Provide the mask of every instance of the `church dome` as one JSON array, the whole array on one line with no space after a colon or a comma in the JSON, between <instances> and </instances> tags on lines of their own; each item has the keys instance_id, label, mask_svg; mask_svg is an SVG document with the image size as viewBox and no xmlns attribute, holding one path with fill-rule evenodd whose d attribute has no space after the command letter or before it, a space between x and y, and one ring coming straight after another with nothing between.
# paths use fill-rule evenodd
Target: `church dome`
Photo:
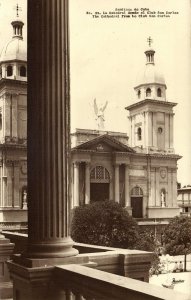
<instances>
[{"instance_id":1,"label":"church dome","mask_svg":"<svg viewBox=\"0 0 191 300\"><path fill-rule=\"evenodd\" d=\"M136 87L140 85L151 84L167 85L165 83L165 79L163 75L159 69L154 64L148 63L150 64L146 64L145 68L138 74L136 82Z\"/></svg>"},{"instance_id":2,"label":"church dome","mask_svg":"<svg viewBox=\"0 0 191 300\"><path fill-rule=\"evenodd\" d=\"M6 44L1 53L0 60L0 62L14 60L18 60L27 61L27 46L26 44L22 39L14 37L11 41Z\"/></svg>"},{"instance_id":3,"label":"church dome","mask_svg":"<svg viewBox=\"0 0 191 300\"><path fill-rule=\"evenodd\" d=\"M27 45L25 41L23 41L22 31L24 23L21 20L17 19L11 23L13 28L13 35L12 40L7 43L3 49L1 53L0 60L0 62L16 60L27 61Z\"/></svg>"},{"instance_id":4,"label":"church dome","mask_svg":"<svg viewBox=\"0 0 191 300\"><path fill-rule=\"evenodd\" d=\"M148 99L153 100L166 101L166 91L167 87L166 85L164 76L155 64L154 60L155 50L154 50L150 47L145 51L146 59L146 64L142 71L138 74L135 87L134 87L137 97L138 100L140 101ZM148 42L149 40L149 47L150 45L152 40L149 36Z\"/></svg>"}]
</instances>

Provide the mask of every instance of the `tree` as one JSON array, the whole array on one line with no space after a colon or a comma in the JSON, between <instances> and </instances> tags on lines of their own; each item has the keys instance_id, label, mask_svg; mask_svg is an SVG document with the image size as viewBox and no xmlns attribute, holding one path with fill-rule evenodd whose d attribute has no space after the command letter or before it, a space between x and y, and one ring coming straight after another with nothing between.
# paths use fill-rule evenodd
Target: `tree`
<instances>
[{"instance_id":1,"label":"tree","mask_svg":"<svg viewBox=\"0 0 191 300\"><path fill-rule=\"evenodd\" d=\"M139 233L139 238L135 246L135 249L146 251L153 252L153 259L151 265L150 271L150 275L157 274L159 273L160 265L160 261L159 256L160 252L161 244L156 238L154 232L145 230L145 231Z\"/></svg>"},{"instance_id":2,"label":"tree","mask_svg":"<svg viewBox=\"0 0 191 300\"><path fill-rule=\"evenodd\" d=\"M184 255L184 271L186 271L186 258L187 254L191 253L191 217L181 216L177 216L179 217L174 217L166 227L164 231L163 237L163 241L165 245L166 251L168 254L173 255Z\"/></svg>"},{"instance_id":3,"label":"tree","mask_svg":"<svg viewBox=\"0 0 191 300\"><path fill-rule=\"evenodd\" d=\"M75 242L85 243L103 246L125 248L133 248L138 238L138 226L136 222L120 204L113 201L98 201L88 205L80 206L75 208L72 222L71 231L71 235Z\"/></svg>"}]
</instances>

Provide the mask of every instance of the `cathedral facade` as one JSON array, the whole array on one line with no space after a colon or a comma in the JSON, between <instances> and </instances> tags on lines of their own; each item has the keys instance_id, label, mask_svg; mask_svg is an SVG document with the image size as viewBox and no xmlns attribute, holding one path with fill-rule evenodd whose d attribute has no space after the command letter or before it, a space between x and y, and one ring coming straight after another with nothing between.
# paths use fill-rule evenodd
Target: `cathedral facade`
<instances>
[{"instance_id":1,"label":"cathedral facade","mask_svg":"<svg viewBox=\"0 0 191 300\"><path fill-rule=\"evenodd\" d=\"M174 152L173 135L173 121L174 115L173 108L177 103L166 101L166 85L164 77L157 69L155 65L154 58L155 51L151 47L145 51L146 59L146 64L139 77L135 87L135 99L134 103L126 107L130 124L130 142L126 134L102 131L77 129L75 133L72 135L75 145L72 149L72 203L73 207L97 201L108 199L121 203L129 212L133 217L137 218L140 222L145 220L153 222L157 220L165 224L169 219L179 214L179 208L177 204L177 160L182 158Z\"/></svg>"},{"instance_id":2,"label":"cathedral facade","mask_svg":"<svg viewBox=\"0 0 191 300\"><path fill-rule=\"evenodd\" d=\"M103 127L105 106L103 107L101 113L97 112L97 118L101 117L101 125L98 130L78 129L71 136L73 144L71 156L72 160L71 169L71 197L72 207L108 199L121 203L131 215L140 221L163 222L179 214L179 208L177 204L177 161L181 156L174 154L173 135L173 107L177 104L166 100L166 84L163 75L157 70L154 60L155 51L150 48L145 52L146 58L145 69L141 72L135 87L135 102L126 108L130 124L130 138L124 133L104 131ZM13 35L11 41L6 44L0 56L0 180L0 227L4 229L19 228L26 225L27 219L27 48L22 35L23 22L18 18L11 23L13 28Z\"/></svg>"},{"instance_id":3,"label":"cathedral facade","mask_svg":"<svg viewBox=\"0 0 191 300\"><path fill-rule=\"evenodd\" d=\"M23 34L22 32L24 23L18 17L11 23L13 30L13 34L12 38L4 47L1 53L0 60L0 228L7 229L19 229L26 226L27 218L27 49L26 44L23 39Z\"/></svg>"}]
</instances>

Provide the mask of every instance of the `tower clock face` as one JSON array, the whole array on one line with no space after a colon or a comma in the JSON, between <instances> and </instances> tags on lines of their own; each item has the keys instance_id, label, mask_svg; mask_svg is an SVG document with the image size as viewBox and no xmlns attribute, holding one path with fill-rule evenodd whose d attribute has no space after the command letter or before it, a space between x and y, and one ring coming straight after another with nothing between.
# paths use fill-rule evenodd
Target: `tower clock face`
<instances>
[{"instance_id":1,"label":"tower clock face","mask_svg":"<svg viewBox=\"0 0 191 300\"><path fill-rule=\"evenodd\" d=\"M160 171L160 175L162 179L166 178L166 169L161 169Z\"/></svg>"}]
</instances>

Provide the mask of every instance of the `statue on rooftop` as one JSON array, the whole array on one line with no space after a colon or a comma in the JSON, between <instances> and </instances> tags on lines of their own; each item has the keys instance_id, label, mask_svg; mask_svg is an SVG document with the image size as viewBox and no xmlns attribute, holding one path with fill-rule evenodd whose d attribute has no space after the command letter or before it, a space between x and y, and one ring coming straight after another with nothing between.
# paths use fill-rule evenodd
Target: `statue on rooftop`
<instances>
[{"instance_id":1,"label":"statue on rooftop","mask_svg":"<svg viewBox=\"0 0 191 300\"><path fill-rule=\"evenodd\" d=\"M108 102L107 100L105 103L106 104L103 104L99 107L97 106L96 99L94 99L94 110L96 117L96 119L99 131L100 130L104 130L104 120L105 122L104 116L104 112L107 106Z\"/></svg>"}]
</instances>

